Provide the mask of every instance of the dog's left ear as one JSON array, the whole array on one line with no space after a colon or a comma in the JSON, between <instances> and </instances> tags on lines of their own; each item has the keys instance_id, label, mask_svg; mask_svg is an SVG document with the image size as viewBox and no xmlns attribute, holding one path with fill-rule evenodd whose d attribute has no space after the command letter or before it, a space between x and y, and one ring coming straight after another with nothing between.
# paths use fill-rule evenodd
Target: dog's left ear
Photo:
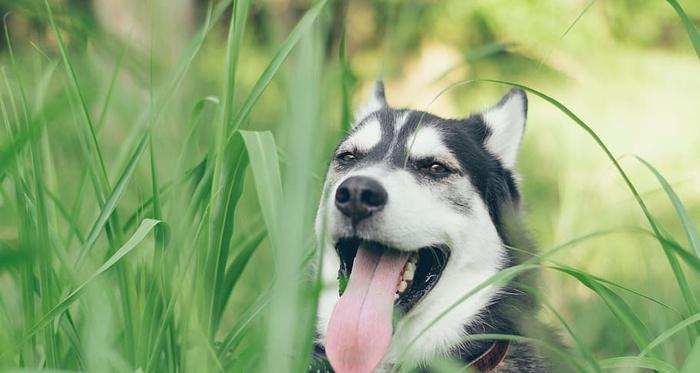
<instances>
[{"instance_id":1,"label":"dog's left ear","mask_svg":"<svg viewBox=\"0 0 700 373\"><path fill-rule=\"evenodd\" d=\"M524 131L527 112L527 98L524 91L517 88L513 88L494 106L481 113L482 118L488 129L489 133L485 140L485 145L486 149L499 159L504 167L511 169L515 164L519 148Z\"/></svg>"},{"instance_id":2,"label":"dog's left ear","mask_svg":"<svg viewBox=\"0 0 700 373\"><path fill-rule=\"evenodd\" d=\"M360 106L356 112L355 117L356 124L358 123L367 116L372 113L388 106L385 96L384 85L383 80L378 80L375 84L366 103Z\"/></svg>"}]
</instances>

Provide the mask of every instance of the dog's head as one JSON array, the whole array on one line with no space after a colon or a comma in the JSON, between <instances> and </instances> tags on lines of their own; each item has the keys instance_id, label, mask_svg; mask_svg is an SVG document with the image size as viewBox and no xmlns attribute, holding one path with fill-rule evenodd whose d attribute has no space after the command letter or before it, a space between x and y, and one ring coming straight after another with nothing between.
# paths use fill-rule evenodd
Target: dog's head
<instances>
[{"instance_id":1,"label":"dog's head","mask_svg":"<svg viewBox=\"0 0 700 373\"><path fill-rule=\"evenodd\" d=\"M378 81L365 108L360 110L353 131L338 144L329 168L317 216L316 226L317 234L326 248L324 267L324 280L339 283L334 291L343 295L329 295L322 299L319 314L319 331L324 341L328 357L337 372L370 372L384 358L399 332L409 338L422 323L419 319L435 314L436 307L460 296L477 284L477 280L508 265L500 233L502 206L517 204L519 198L512 170L525 125L527 102L524 91L513 89L490 109L463 119L444 119L425 112L390 108L387 104L382 83ZM471 316L489 303L489 296L483 297L462 310L464 318ZM394 329L396 310L402 315ZM434 340L438 344L446 344L444 336Z\"/></svg>"}]
</instances>

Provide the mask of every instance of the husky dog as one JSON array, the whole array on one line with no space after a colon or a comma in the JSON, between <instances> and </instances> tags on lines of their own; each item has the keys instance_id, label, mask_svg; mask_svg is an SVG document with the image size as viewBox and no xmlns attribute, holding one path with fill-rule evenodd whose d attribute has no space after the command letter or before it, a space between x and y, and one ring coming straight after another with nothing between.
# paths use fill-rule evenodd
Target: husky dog
<instances>
[{"instance_id":1,"label":"husky dog","mask_svg":"<svg viewBox=\"0 0 700 373\"><path fill-rule=\"evenodd\" d=\"M428 372L430 360L443 357L459 360L474 371L517 372L546 372L552 370L534 347L527 343L503 340L465 340L467 336L482 334L522 335L536 320L537 308L526 291L515 285L523 278L517 278L506 285L491 285L478 289L479 285L501 270L521 262L518 252L507 247L532 248L530 242L519 226L519 196L514 168L526 121L527 99L523 90L513 89L490 109L463 119L444 119L425 112L388 107L381 80L376 85L367 104L359 111L352 131L337 147L327 175L316 220L316 231L324 251L323 275L324 286L319 305L317 338L311 372L357 373L386 372L396 368L415 368Z\"/></svg>"}]
</instances>

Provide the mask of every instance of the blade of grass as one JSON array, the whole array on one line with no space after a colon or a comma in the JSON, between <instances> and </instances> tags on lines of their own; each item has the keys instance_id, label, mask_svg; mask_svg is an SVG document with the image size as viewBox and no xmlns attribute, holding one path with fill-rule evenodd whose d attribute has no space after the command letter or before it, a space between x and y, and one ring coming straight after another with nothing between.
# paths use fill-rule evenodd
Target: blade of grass
<instances>
[{"instance_id":1,"label":"blade of grass","mask_svg":"<svg viewBox=\"0 0 700 373\"><path fill-rule=\"evenodd\" d=\"M14 140L0 149L0 175L4 174L10 166L11 163L15 162L16 158L20 155L25 146L34 141L40 134L45 122L41 121L39 122L35 122L27 129L19 133Z\"/></svg>"},{"instance_id":2,"label":"blade of grass","mask_svg":"<svg viewBox=\"0 0 700 373\"><path fill-rule=\"evenodd\" d=\"M572 276L579 281L579 282L595 292L605 303L614 315L622 324L637 345L640 351L650 344L651 339L650 334L648 329L636 315L630 306L618 295L606 286L602 285L586 274L571 267L554 266L550 268Z\"/></svg>"},{"instance_id":3,"label":"blade of grass","mask_svg":"<svg viewBox=\"0 0 700 373\"><path fill-rule=\"evenodd\" d=\"M26 195L32 201L31 206L25 207L28 214L24 221L29 223L20 228L20 235L25 235L28 243L37 249L37 255L32 264L26 267L26 275L34 277L35 286L29 289L41 294L38 311L42 313L47 311L59 295L54 292L55 274L51 266L52 256L56 249L49 238L49 215L44 178L50 178L52 173L47 171L45 162L51 156L42 152L48 148L45 129L41 131L38 141L33 141L28 144L26 164L28 190ZM25 85L13 53L9 52L20 94L20 104L24 115L22 128L27 128L33 122L45 122L43 116L39 115L42 107L38 106L32 110L27 99ZM51 368L58 366L57 336L49 330L45 330L38 336L44 348L45 366ZM54 69L50 66L43 72L38 84L36 105L43 105L43 96L53 74Z\"/></svg>"},{"instance_id":4,"label":"blade of grass","mask_svg":"<svg viewBox=\"0 0 700 373\"><path fill-rule=\"evenodd\" d=\"M658 170L647 161L642 158L637 156L636 158L648 168L655 176L668 196L674 207L685 231L689 246L694 251L696 256L700 259L700 236L698 233L696 226L682 202L669 183Z\"/></svg>"},{"instance_id":5,"label":"blade of grass","mask_svg":"<svg viewBox=\"0 0 700 373\"><path fill-rule=\"evenodd\" d=\"M655 358L645 357L642 358L629 356L627 357L621 357L606 359L599 362L602 368L607 370L614 369L630 368L643 369L649 369L664 373L676 373L679 371L670 364L664 361Z\"/></svg>"},{"instance_id":6,"label":"blade of grass","mask_svg":"<svg viewBox=\"0 0 700 373\"><path fill-rule=\"evenodd\" d=\"M695 314L683 320L677 324L666 330L656 338L652 341L640 352L638 356L642 357L648 354L652 350L665 341L677 333L681 331L696 322L700 321L700 314Z\"/></svg>"},{"instance_id":7,"label":"blade of grass","mask_svg":"<svg viewBox=\"0 0 700 373\"><path fill-rule=\"evenodd\" d=\"M586 273L587 276L601 283L615 287L652 302L673 312L677 315L682 316L683 314L672 306L657 299L625 286L619 283L594 275L590 273ZM634 228L630 230L624 229L619 232L626 232L646 234L653 238L655 238L652 232L642 229ZM511 250L517 251L526 255L530 255L539 257L539 255L531 253L509 245L505 245L503 246ZM552 260L546 260L546 262L550 262L558 266L565 266L559 262Z\"/></svg>"},{"instance_id":8,"label":"blade of grass","mask_svg":"<svg viewBox=\"0 0 700 373\"><path fill-rule=\"evenodd\" d=\"M699 59L700 59L700 32L689 16L685 12L679 3L675 0L666 0L674 9L680 18L687 32L692 45Z\"/></svg>"},{"instance_id":9,"label":"blade of grass","mask_svg":"<svg viewBox=\"0 0 700 373\"><path fill-rule=\"evenodd\" d=\"M30 257L26 251L22 251L10 248L8 245L0 241L0 274L5 269L14 268L26 262Z\"/></svg>"},{"instance_id":10,"label":"blade of grass","mask_svg":"<svg viewBox=\"0 0 700 373\"><path fill-rule=\"evenodd\" d=\"M239 245L233 246L238 248L237 252L232 262L226 270L224 278L220 301L216 306L217 311L215 315L219 319L224 311L232 292L255 251L266 236L267 232L261 224L257 229L247 236L245 240Z\"/></svg>"},{"instance_id":11,"label":"blade of grass","mask_svg":"<svg viewBox=\"0 0 700 373\"><path fill-rule=\"evenodd\" d=\"M610 285L652 302L669 310L673 312L677 315L682 315L682 313L673 307L668 304L661 301L657 299L630 288L615 282L587 273L588 276L598 282L603 284Z\"/></svg>"},{"instance_id":12,"label":"blade of grass","mask_svg":"<svg viewBox=\"0 0 700 373\"><path fill-rule=\"evenodd\" d=\"M323 48L321 40L325 39L323 24L326 18L320 18L301 39L291 61L291 77L288 92L289 112L287 121L292 129L286 132L285 142L290 150L288 154L288 162L283 164L285 194L281 213L280 234L285 240L285 249L276 253L276 268L277 280L270 310L271 321L268 325L267 338L272 341L267 352L264 370L303 371L307 369L315 335L316 312L321 285L318 268L322 260L322 250L315 250L312 237L314 215L317 205L317 199L309 190L316 190L322 182L314 180L314 170L319 169L317 149L323 127L320 117L324 94L321 88L321 77L323 70ZM302 273L313 274L310 278L298 281L297 267L301 268ZM295 359L278 359L274 356L292 356L300 356ZM306 267L303 263L306 256L314 263ZM278 338L277 330L283 330L284 337Z\"/></svg>"},{"instance_id":13,"label":"blade of grass","mask_svg":"<svg viewBox=\"0 0 700 373\"><path fill-rule=\"evenodd\" d=\"M609 149L592 128L588 125L569 109L564 105L555 99L535 89L516 83L507 81L488 79L484 79L479 81L481 81L507 85L520 88L537 96L543 99L554 106L572 120L590 136L603 151L608 158L613 164L637 202L652 229L654 234L660 243L670 265L689 311L694 314L700 312L700 306L694 294L691 290L688 282L677 259L673 254L673 249L667 245L662 233L656 223L654 218L634 185L629 178L627 174ZM700 332L700 326L694 329L695 333Z\"/></svg>"},{"instance_id":14,"label":"blade of grass","mask_svg":"<svg viewBox=\"0 0 700 373\"><path fill-rule=\"evenodd\" d=\"M536 295L538 300L552 313L563 327L574 342L576 349L581 353L582 357L590 366L593 371L600 373L602 373L602 369L598 364L590 350L574 331L567 321L564 318L556 309L556 308L539 289L523 284L518 284L517 287L524 290L529 293Z\"/></svg>"},{"instance_id":15,"label":"blade of grass","mask_svg":"<svg viewBox=\"0 0 700 373\"><path fill-rule=\"evenodd\" d=\"M264 309L268 306L271 296L269 288L261 294L251 307L250 307L242 314L240 318L229 331L219 349L219 355L224 365L228 365L232 362L224 359L226 353L236 348L243 338L248 330L252 327L253 321L262 316Z\"/></svg>"},{"instance_id":16,"label":"blade of grass","mask_svg":"<svg viewBox=\"0 0 700 373\"><path fill-rule=\"evenodd\" d=\"M20 278L22 314L25 326L35 323L37 311L41 312L41 308L37 307L35 296L36 289L42 289L44 284L36 273L38 258L43 255L39 251L42 247L35 237L41 236L34 229L39 223L34 219L37 214L33 207L36 206L36 196L34 188L37 184L32 181L32 171L36 172L34 151L35 141L29 141L26 148L20 156L19 150L14 157L17 161L17 177L15 185L15 193L20 204L17 230L18 236L28 238L19 244L21 249L30 251L32 256L31 260L21 267ZM8 30L7 21L4 26L9 57L19 93L19 101L23 116L17 109L14 90L10 87L9 80L5 77L10 102L18 131L31 131L37 121L31 120L22 77L16 60ZM30 345L20 351L20 357L28 366L34 366L39 358L37 351L38 345L43 343L38 339L42 336L32 336ZM52 355L52 341L43 341L49 350L47 354ZM37 131L36 136L40 137L41 131ZM39 300L41 306L45 306L45 303ZM34 178L39 177L34 173ZM7 127L11 127L8 122Z\"/></svg>"},{"instance_id":17,"label":"blade of grass","mask_svg":"<svg viewBox=\"0 0 700 373\"><path fill-rule=\"evenodd\" d=\"M221 185L219 178L221 167L226 160L222 156L232 141L232 137L247 119L252 109L295 45L317 17L327 0L322 0L307 11L307 12L295 26L276 54L263 72L244 102L241 108L231 120L227 117L233 112L224 111L220 132L221 138L217 141L225 141L217 146L217 155L214 168L214 180L212 184L215 189L212 195L212 206L230 205L217 194L228 187L225 182ZM218 263L214 265L214 278L222 277L226 259L226 252L222 240L223 236L214 231L210 236L217 237L219 247L214 247L215 257ZM214 305L218 303L214 299L217 293L213 292L210 309L209 324L210 334L214 330L218 323L213 317ZM235 68L234 59L228 59L227 66L227 76L226 81L231 84L235 83L233 66ZM243 27L244 23L242 16L235 16L242 13L234 12L231 26L232 30L238 24L239 29ZM229 54L236 49L237 41L230 34L228 46ZM224 94L223 102L232 102L233 92L233 86ZM266 223L275 224L271 221L266 219ZM244 2L243 8L248 10ZM214 207L211 212L218 211ZM270 237L274 241L275 237Z\"/></svg>"},{"instance_id":18,"label":"blade of grass","mask_svg":"<svg viewBox=\"0 0 700 373\"><path fill-rule=\"evenodd\" d=\"M85 240L80 228L72 218L61 202L58 196L49 190L47 190L47 195L57 209L60 214L63 218L63 220L67 223L69 228L77 238L80 243L83 244Z\"/></svg>"},{"instance_id":19,"label":"blade of grass","mask_svg":"<svg viewBox=\"0 0 700 373\"><path fill-rule=\"evenodd\" d=\"M74 94L78 97L86 125L88 127L91 150L96 158L96 165L99 185L104 196L108 194L110 188L106 169L102 153L85 96L79 82L73 65L70 59L62 36L55 22L53 12L49 4L48 0L44 0L49 22L57 42L66 72Z\"/></svg>"},{"instance_id":20,"label":"blade of grass","mask_svg":"<svg viewBox=\"0 0 700 373\"><path fill-rule=\"evenodd\" d=\"M80 252L76 264L76 269L81 267L88 253L94 245L121 198L133 174L137 164L147 145L149 137L144 135L136 151L132 156L128 163L126 168L115 185L108 198L98 217L94 223Z\"/></svg>"},{"instance_id":21,"label":"blade of grass","mask_svg":"<svg viewBox=\"0 0 700 373\"><path fill-rule=\"evenodd\" d=\"M668 248L674 252L683 259L686 264L692 269L699 273L700 273L700 259L692 253L687 250L680 245L670 234L666 233L662 230L662 237L658 238L653 232L645 229L636 229L641 233L645 234L652 238L656 240L661 240Z\"/></svg>"},{"instance_id":22,"label":"blade of grass","mask_svg":"<svg viewBox=\"0 0 700 373\"><path fill-rule=\"evenodd\" d=\"M248 117L252 109L281 66L300 39L308 30L319 15L326 4L329 0L319 0L313 7L309 9L295 26L269 64L259 78L241 108L236 115L231 126L231 130L229 137L233 136L234 130L239 128Z\"/></svg>"},{"instance_id":23,"label":"blade of grass","mask_svg":"<svg viewBox=\"0 0 700 373\"><path fill-rule=\"evenodd\" d=\"M154 227L161 222L151 219L145 219L136 231L122 247L121 247L102 265L86 280L78 286L69 294L46 314L42 316L36 324L32 326L22 340L25 341L50 323L73 303L77 300L87 286L102 274L120 262L123 258L137 247Z\"/></svg>"},{"instance_id":24,"label":"blade of grass","mask_svg":"<svg viewBox=\"0 0 700 373\"><path fill-rule=\"evenodd\" d=\"M222 290L230 243L234 228L234 218L236 207L242 193L245 177L245 173L249 160L242 138L234 141L227 147L225 158L231 161L226 162L226 167L222 167L220 176L223 190L212 191L213 204L209 222L209 254L205 261L206 265L205 272L208 285L212 287L207 306L209 336L214 337L220 321L220 314L216 307L221 303L221 298L227 296L223 294ZM217 184L212 183L212 187Z\"/></svg>"},{"instance_id":25,"label":"blade of grass","mask_svg":"<svg viewBox=\"0 0 700 373\"><path fill-rule=\"evenodd\" d=\"M224 277L228 256L229 245L233 230L234 217L235 209L242 187L247 159L242 143L229 144L227 140L230 133L230 123L233 116L234 100L236 88L236 71L250 3L250 0L234 1L231 16L228 33L223 94L222 99L223 103L221 116L216 132L214 155L209 158L213 160L213 171L212 192L210 196L210 217L208 257L205 261L205 283L212 287L207 306L207 331L213 341L219 323L217 306L223 296L220 286ZM231 176L227 176L230 172L224 167L232 164L236 166Z\"/></svg>"},{"instance_id":26,"label":"blade of grass","mask_svg":"<svg viewBox=\"0 0 700 373\"><path fill-rule=\"evenodd\" d=\"M242 131L238 131L247 149L255 181L256 188L263 218L267 227L268 234L274 250L281 249L282 237L279 237L278 214L282 207L282 186L278 158L274 138L270 132Z\"/></svg>"},{"instance_id":27,"label":"blade of grass","mask_svg":"<svg viewBox=\"0 0 700 373\"><path fill-rule=\"evenodd\" d=\"M352 122L351 98L351 94L355 82L355 78L347 60L346 49L346 36L344 31L340 38L339 53L339 57L341 72L341 135L349 133L351 128Z\"/></svg>"},{"instance_id":28,"label":"blade of grass","mask_svg":"<svg viewBox=\"0 0 700 373\"><path fill-rule=\"evenodd\" d=\"M700 371L700 336L695 341L690 352L689 353L685 361L681 370L681 373L694 373Z\"/></svg>"}]
</instances>

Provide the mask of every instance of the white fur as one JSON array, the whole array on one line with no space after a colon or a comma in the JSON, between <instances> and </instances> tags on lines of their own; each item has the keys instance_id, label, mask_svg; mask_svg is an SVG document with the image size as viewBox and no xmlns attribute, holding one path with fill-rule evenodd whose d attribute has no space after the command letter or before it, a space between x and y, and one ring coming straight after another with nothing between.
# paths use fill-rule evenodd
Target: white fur
<instances>
[{"instance_id":1,"label":"white fur","mask_svg":"<svg viewBox=\"0 0 700 373\"><path fill-rule=\"evenodd\" d=\"M397 133L399 132L406 122L409 116L409 112L404 112L402 113L397 115L394 120L394 128Z\"/></svg>"},{"instance_id":2,"label":"white fur","mask_svg":"<svg viewBox=\"0 0 700 373\"><path fill-rule=\"evenodd\" d=\"M341 151L347 148L347 150L356 150L361 152L368 151L373 147L380 142L382 135L380 122L375 118L370 118L366 123L354 131L344 143L341 147Z\"/></svg>"},{"instance_id":3,"label":"white fur","mask_svg":"<svg viewBox=\"0 0 700 373\"><path fill-rule=\"evenodd\" d=\"M512 91L509 95L505 96L503 101L482 114L484 121L489 128L491 133L486 142L487 149L500 160L505 168L512 168L515 164L520 143L523 135L526 118L526 100L524 94L520 91Z\"/></svg>"},{"instance_id":4,"label":"white fur","mask_svg":"<svg viewBox=\"0 0 700 373\"><path fill-rule=\"evenodd\" d=\"M486 287L460 302L460 299L496 273L503 266L504 254L501 241L489 217L485 206L477 197L472 205L473 214L468 225L464 226L451 243L452 253L440 279L435 286L397 325L390 349L384 360L386 367L390 366L403 356L404 364L415 365L435 357L445 355L453 348L461 343L465 335L464 326L476 321L475 316L489 304L498 289L492 286ZM418 336L432 321L453 304L457 305L423 334ZM415 344L407 351L408 346L415 339Z\"/></svg>"}]
</instances>

